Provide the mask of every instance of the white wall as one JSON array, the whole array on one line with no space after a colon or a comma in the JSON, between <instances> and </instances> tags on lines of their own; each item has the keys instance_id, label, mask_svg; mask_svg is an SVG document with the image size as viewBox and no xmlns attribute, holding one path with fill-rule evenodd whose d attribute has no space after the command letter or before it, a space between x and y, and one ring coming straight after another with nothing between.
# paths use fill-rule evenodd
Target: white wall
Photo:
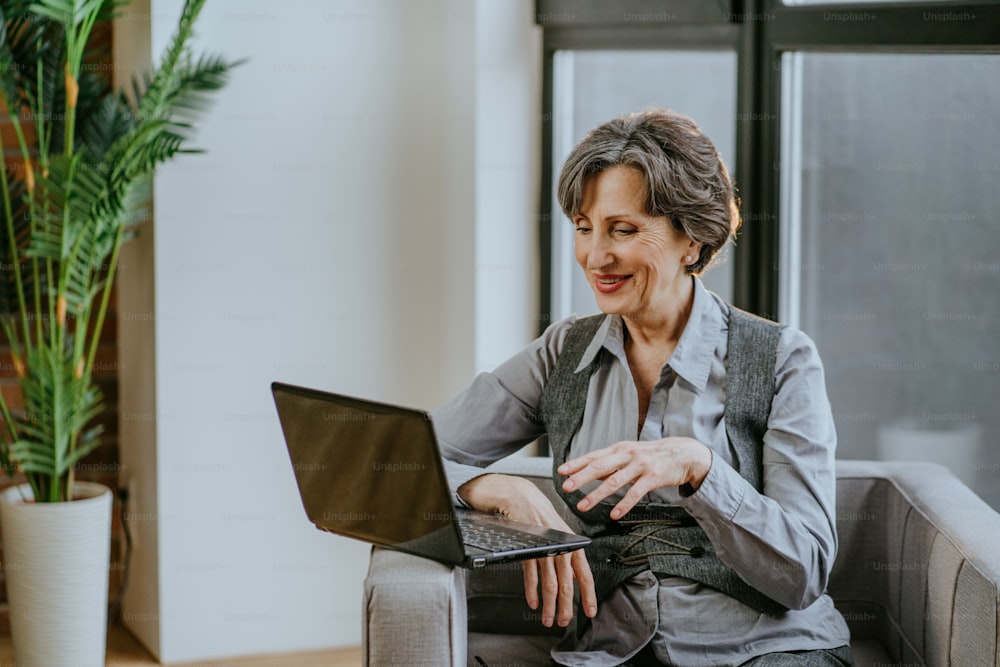
<instances>
[{"instance_id":1,"label":"white wall","mask_svg":"<svg viewBox=\"0 0 1000 667\"><path fill-rule=\"evenodd\" d=\"M476 3L476 242L476 370L491 370L537 334L538 270L538 223L540 166L541 84L541 32L533 28L534 1L480 0Z\"/></svg>"},{"instance_id":2,"label":"white wall","mask_svg":"<svg viewBox=\"0 0 1000 667\"><path fill-rule=\"evenodd\" d=\"M120 336L136 358L123 369L123 414L149 408L152 441L128 442L123 429L122 460L132 480L133 513L147 519L137 537L134 579L125 606L126 623L163 662L322 648L361 642L360 599L368 549L360 543L319 533L305 520L269 392L274 379L430 408L469 382L481 357L519 348L533 333L537 138L539 42L531 20L532 0L480 0L288 1L210 0L198 25L199 47L247 59L200 125L196 142L207 154L182 158L158 170L155 185L156 230L147 229L148 257L129 269L136 286L152 275L156 290L126 289L120 313L150 313L146 327L122 326ZM146 16L152 53L161 54L175 24L181 0L152 0ZM492 280L494 264L524 264L509 280ZM483 229L500 224L486 248L480 243ZM495 175L491 163L522 165ZM125 396L125 386L140 388L135 397ZM143 30L139 15L128 29Z\"/></svg>"}]
</instances>

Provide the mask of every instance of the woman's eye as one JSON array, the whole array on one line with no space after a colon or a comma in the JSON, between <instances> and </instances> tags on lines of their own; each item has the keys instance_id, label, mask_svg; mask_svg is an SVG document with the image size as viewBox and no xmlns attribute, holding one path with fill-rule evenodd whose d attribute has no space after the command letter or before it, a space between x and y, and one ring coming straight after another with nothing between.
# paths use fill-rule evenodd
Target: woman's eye
<instances>
[{"instance_id":1,"label":"woman's eye","mask_svg":"<svg viewBox=\"0 0 1000 667\"><path fill-rule=\"evenodd\" d=\"M623 236L629 236L636 233L636 230L631 228L617 228L613 231L617 234Z\"/></svg>"},{"instance_id":2,"label":"woman's eye","mask_svg":"<svg viewBox=\"0 0 1000 667\"><path fill-rule=\"evenodd\" d=\"M590 232L592 230L588 227L583 225L577 224L575 228L576 232L579 233L585 234Z\"/></svg>"}]
</instances>

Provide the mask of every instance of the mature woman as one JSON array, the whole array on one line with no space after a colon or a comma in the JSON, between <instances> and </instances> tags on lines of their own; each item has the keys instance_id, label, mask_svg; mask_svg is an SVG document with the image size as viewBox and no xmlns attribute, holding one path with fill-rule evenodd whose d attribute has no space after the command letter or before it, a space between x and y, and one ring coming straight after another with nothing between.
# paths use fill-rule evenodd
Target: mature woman
<instances>
[{"instance_id":1,"label":"mature woman","mask_svg":"<svg viewBox=\"0 0 1000 667\"><path fill-rule=\"evenodd\" d=\"M834 448L836 439L820 360L812 341L803 333L738 311L704 288L698 277L740 225L731 180L713 145L687 116L656 108L608 122L589 133L566 160L558 185L559 202L575 228L575 252L603 315L555 322L533 343L435 412L434 419L457 498L473 508L559 529L568 528L548 499L530 483L515 477L483 473L482 468L546 433L555 459L554 484L594 541L586 550L524 563L525 596L531 609L541 608L542 624L569 627L551 657L559 665L851 665L848 629L825 590L836 552ZM579 591L580 612L574 613L574 589Z\"/></svg>"}]
</instances>

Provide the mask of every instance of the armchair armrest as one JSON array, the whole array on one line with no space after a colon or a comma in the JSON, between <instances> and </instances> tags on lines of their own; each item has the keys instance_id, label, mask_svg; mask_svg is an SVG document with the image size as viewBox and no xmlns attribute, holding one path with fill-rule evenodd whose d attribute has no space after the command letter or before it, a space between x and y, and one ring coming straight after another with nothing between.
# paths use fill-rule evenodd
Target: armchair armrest
<instances>
[{"instance_id":1,"label":"armchair armrest","mask_svg":"<svg viewBox=\"0 0 1000 667\"><path fill-rule=\"evenodd\" d=\"M944 467L932 463L855 461L840 460L837 464L838 487L837 510L840 547L829 590L848 621L855 639L877 637L894 659L906 664L1000 664L1000 613L1000 516Z\"/></svg>"},{"instance_id":2,"label":"armchair armrest","mask_svg":"<svg viewBox=\"0 0 1000 667\"><path fill-rule=\"evenodd\" d=\"M401 665L431 667L458 667L466 664L467 644L467 609L465 571L461 568L453 567L420 557L392 550L374 547L364 588L363 609L363 644L365 648L364 666Z\"/></svg>"},{"instance_id":3,"label":"armchair armrest","mask_svg":"<svg viewBox=\"0 0 1000 667\"><path fill-rule=\"evenodd\" d=\"M384 665L418 665L455 667L467 664L468 626L483 631L552 635L556 630L547 630L533 617L524 600L520 564L512 563L472 572L401 552L374 547L364 587L363 620L364 665L372 667ZM532 481L552 499L558 501L551 479L551 459L539 457L509 457L491 466L488 471L522 476ZM577 523L567 508L565 514L572 527ZM470 596L475 610L469 615ZM560 509L565 506L560 500L555 506Z\"/></svg>"}]
</instances>

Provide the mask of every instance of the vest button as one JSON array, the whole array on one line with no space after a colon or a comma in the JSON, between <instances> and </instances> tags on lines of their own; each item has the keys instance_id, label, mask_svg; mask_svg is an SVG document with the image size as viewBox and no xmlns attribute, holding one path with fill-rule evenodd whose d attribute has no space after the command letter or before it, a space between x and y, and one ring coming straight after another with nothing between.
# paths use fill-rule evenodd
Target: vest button
<instances>
[{"instance_id":1,"label":"vest button","mask_svg":"<svg viewBox=\"0 0 1000 667\"><path fill-rule=\"evenodd\" d=\"M705 549L700 546L693 546L689 551L690 556L694 558L698 558L702 557L705 553Z\"/></svg>"}]
</instances>

